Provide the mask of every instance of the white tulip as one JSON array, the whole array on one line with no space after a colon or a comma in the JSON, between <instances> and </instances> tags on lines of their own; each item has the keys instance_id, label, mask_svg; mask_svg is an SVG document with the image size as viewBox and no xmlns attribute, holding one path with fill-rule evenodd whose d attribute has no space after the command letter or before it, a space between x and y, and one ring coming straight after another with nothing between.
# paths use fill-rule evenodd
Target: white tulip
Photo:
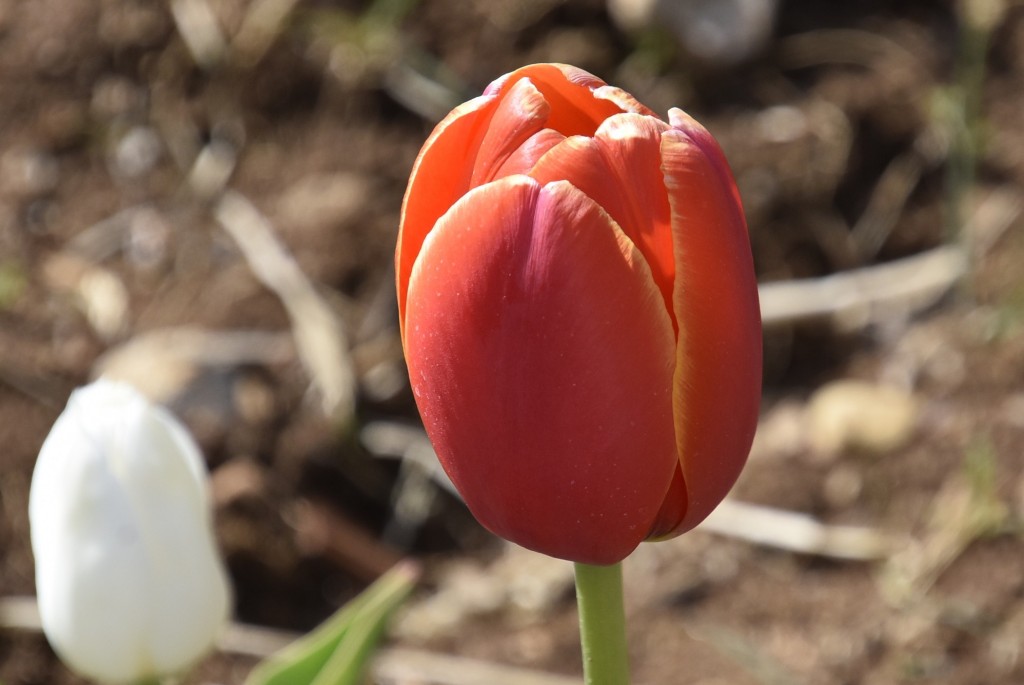
<instances>
[{"instance_id":1,"label":"white tulip","mask_svg":"<svg viewBox=\"0 0 1024 685\"><path fill-rule=\"evenodd\" d=\"M35 467L30 492L29 512L39 606L44 632L57 653L68 666L83 675L107 683L135 682L180 672L210 648L227 619L230 593L227 576L216 550L205 466L198 448L184 427L168 411L152 404L129 385L100 380L75 391L44 442Z\"/></svg>"}]
</instances>

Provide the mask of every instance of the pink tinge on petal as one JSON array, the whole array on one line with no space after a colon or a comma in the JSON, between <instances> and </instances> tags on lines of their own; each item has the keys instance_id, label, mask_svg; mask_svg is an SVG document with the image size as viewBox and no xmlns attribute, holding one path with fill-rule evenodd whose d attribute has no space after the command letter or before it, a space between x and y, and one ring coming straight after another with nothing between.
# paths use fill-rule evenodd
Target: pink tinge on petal
<instances>
[{"instance_id":1,"label":"pink tinge on petal","mask_svg":"<svg viewBox=\"0 0 1024 685\"><path fill-rule=\"evenodd\" d=\"M717 172L721 183L725 188L727 193L732 196L734 204L739 208L742 216L742 201L726 157L717 141L706 128L681 109L671 108L669 112L669 121L671 128L684 132L687 136L701 151Z\"/></svg>"},{"instance_id":2,"label":"pink tinge on petal","mask_svg":"<svg viewBox=\"0 0 1024 685\"><path fill-rule=\"evenodd\" d=\"M678 463L672 417L672 376L675 357L673 328L644 258L605 212L584 194L564 181L543 186L525 176L511 176L472 190L441 219L425 243L410 282L405 339L411 382L425 425L441 462L478 520L495 533L533 550L576 561L601 564L620 561L649 533Z\"/></svg>"},{"instance_id":3,"label":"pink tinge on petal","mask_svg":"<svg viewBox=\"0 0 1024 685\"><path fill-rule=\"evenodd\" d=\"M619 222L647 259L652 268L655 279L666 298L669 310L675 320L671 299L676 267L674 257L670 209L661 168L661 135L669 127L656 117L628 113L614 116L606 120L596 132L595 139L600 145L604 157L621 189L622 209L623 217Z\"/></svg>"},{"instance_id":4,"label":"pink tinge on petal","mask_svg":"<svg viewBox=\"0 0 1024 685\"><path fill-rule=\"evenodd\" d=\"M403 206L396 258L396 281L398 290L400 323L404 330L405 301L409 275L423 241L437 220L454 202L471 188L504 176L526 171L559 140L552 134L537 135L545 128L563 136L592 135L606 118L622 111L648 111L624 92L609 86L593 75L574 67L558 64L533 64L505 75L488 86L483 95L456 108L435 129L425 144L413 168Z\"/></svg>"},{"instance_id":5,"label":"pink tinge on petal","mask_svg":"<svg viewBox=\"0 0 1024 685\"><path fill-rule=\"evenodd\" d=\"M550 112L550 107L540 92L533 85L527 77L514 83L501 98L497 107L494 111L477 153L469 187L481 185L497 178L501 166L523 145L544 127Z\"/></svg>"},{"instance_id":6,"label":"pink tinge on petal","mask_svg":"<svg viewBox=\"0 0 1024 685\"><path fill-rule=\"evenodd\" d=\"M528 173L543 184L557 180L567 180L604 208L641 251L651 268L655 279L674 323L673 294L675 271L670 212L661 166L661 135L669 126L659 119L636 114L618 114L606 120L598 129L593 138L581 136L568 138L548 151Z\"/></svg>"},{"instance_id":7,"label":"pink tinge on petal","mask_svg":"<svg viewBox=\"0 0 1024 685\"><path fill-rule=\"evenodd\" d=\"M516 174L527 174L549 150L565 140L565 136L551 129L543 129L529 138L511 154L494 174L492 178L497 179Z\"/></svg>"},{"instance_id":8,"label":"pink tinge on petal","mask_svg":"<svg viewBox=\"0 0 1024 685\"><path fill-rule=\"evenodd\" d=\"M688 502L685 514L670 533L682 533L701 522L727 494L744 466L757 423L760 395L762 351L760 315L756 281L745 220L731 174L713 139L691 135L690 129L673 129L664 134L662 149L663 166L672 212L677 271L674 301L680 329L674 387L677 445Z\"/></svg>"}]
</instances>

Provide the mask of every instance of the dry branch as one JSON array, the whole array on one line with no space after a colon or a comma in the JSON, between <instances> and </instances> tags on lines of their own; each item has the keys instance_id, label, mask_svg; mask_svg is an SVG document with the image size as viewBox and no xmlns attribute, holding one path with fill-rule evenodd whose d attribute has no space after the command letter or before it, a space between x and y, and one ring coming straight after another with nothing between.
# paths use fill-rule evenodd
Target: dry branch
<instances>
[{"instance_id":1,"label":"dry branch","mask_svg":"<svg viewBox=\"0 0 1024 685\"><path fill-rule=\"evenodd\" d=\"M215 209L216 218L237 244L257 279L278 296L290 317L300 359L320 392L323 411L345 423L354 413L356 387L355 375L342 323L321 296L275 234L273 228L249 200L237 192L229 190L224 192Z\"/></svg>"},{"instance_id":2,"label":"dry branch","mask_svg":"<svg viewBox=\"0 0 1024 685\"><path fill-rule=\"evenodd\" d=\"M233 38L231 46L233 57L250 68L258 63L285 27L288 19L299 0L256 0L250 7L237 33Z\"/></svg>"},{"instance_id":3,"label":"dry branch","mask_svg":"<svg viewBox=\"0 0 1024 685\"><path fill-rule=\"evenodd\" d=\"M955 244L930 250L908 258L822 277L762 284L759 289L763 322L765 326L782 325L815 318L836 318L848 323L852 320L861 325L896 315L906 315L935 304L965 274L968 261L963 249Z\"/></svg>"},{"instance_id":4,"label":"dry branch","mask_svg":"<svg viewBox=\"0 0 1024 685\"><path fill-rule=\"evenodd\" d=\"M994 189L978 206L963 230L964 244L945 245L902 259L818 278L765 283L759 286L763 322L766 327L784 325L810 319L833 318L848 326L861 327L890 318L912 315L934 304L957 284L969 271L971 260L989 252L1006 231L1024 212L1024 194L1010 184Z\"/></svg>"},{"instance_id":5,"label":"dry branch","mask_svg":"<svg viewBox=\"0 0 1024 685\"><path fill-rule=\"evenodd\" d=\"M699 527L700 529L764 545L794 552L849 560L868 561L888 557L893 549L893 539L876 529L856 526L833 526L820 523L808 515L740 502L726 498Z\"/></svg>"},{"instance_id":6,"label":"dry branch","mask_svg":"<svg viewBox=\"0 0 1024 685\"><path fill-rule=\"evenodd\" d=\"M207 0L172 0L171 5L171 12L178 30L196 64L205 69L211 69L221 62L227 50L227 43L217 18Z\"/></svg>"}]
</instances>

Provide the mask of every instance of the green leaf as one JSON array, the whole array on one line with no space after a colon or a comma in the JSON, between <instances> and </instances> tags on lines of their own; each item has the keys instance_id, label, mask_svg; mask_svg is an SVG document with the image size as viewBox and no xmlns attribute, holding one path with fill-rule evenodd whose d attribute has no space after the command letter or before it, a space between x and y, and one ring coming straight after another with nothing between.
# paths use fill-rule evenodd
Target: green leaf
<instances>
[{"instance_id":1,"label":"green leaf","mask_svg":"<svg viewBox=\"0 0 1024 685\"><path fill-rule=\"evenodd\" d=\"M246 685L357 685L393 610L401 604L412 590L419 576L419 568L415 563L407 561L398 564L315 629L256 666L245 681Z\"/></svg>"}]
</instances>

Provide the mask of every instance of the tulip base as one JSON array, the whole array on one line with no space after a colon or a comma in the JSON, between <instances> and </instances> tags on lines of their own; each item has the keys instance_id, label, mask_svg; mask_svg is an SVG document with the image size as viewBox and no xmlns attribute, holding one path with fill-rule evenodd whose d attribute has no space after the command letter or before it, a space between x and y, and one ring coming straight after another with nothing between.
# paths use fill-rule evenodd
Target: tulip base
<instances>
[{"instance_id":1,"label":"tulip base","mask_svg":"<svg viewBox=\"0 0 1024 685\"><path fill-rule=\"evenodd\" d=\"M621 562L608 566L599 566L575 563L575 576L585 683L589 685L629 685L629 676L622 584Z\"/></svg>"}]
</instances>

